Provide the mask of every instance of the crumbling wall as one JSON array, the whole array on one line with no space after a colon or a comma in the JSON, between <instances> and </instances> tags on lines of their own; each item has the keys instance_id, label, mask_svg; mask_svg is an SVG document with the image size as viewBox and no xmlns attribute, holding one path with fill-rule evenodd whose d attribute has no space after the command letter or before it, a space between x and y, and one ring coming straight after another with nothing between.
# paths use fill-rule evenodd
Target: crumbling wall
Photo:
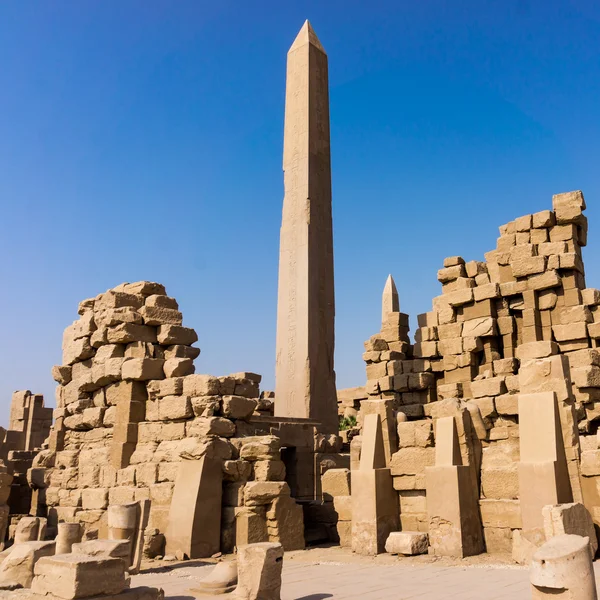
<instances>
[{"instance_id":1,"label":"crumbling wall","mask_svg":"<svg viewBox=\"0 0 600 600\"><path fill-rule=\"evenodd\" d=\"M29 479L38 492L32 514L47 514L50 533L59 521L82 523L87 536L106 536L107 506L145 499L151 500L148 536L154 548L160 548L156 541L168 531L172 499L182 461L217 460L223 466L220 478L206 473L200 480L200 494L209 493L212 485L222 486L222 523L217 513L208 528L224 550L232 550L236 543L251 541L282 541L287 548L303 546L302 510L291 497L284 464L280 457L280 438L270 435L257 435L266 432L249 421L272 414L272 400L260 397L260 376L252 373L239 373L224 377L194 374L194 360L199 354L196 331L183 326L176 299L167 296L163 285L151 282L126 283L79 304L80 318L65 330L63 341L63 364L52 369L57 386L55 420L46 448L36 457ZM193 526L193 514L188 522L183 518L175 528ZM249 539L258 530L264 539ZM251 516L254 528L244 527Z\"/></svg>"},{"instance_id":2,"label":"crumbling wall","mask_svg":"<svg viewBox=\"0 0 600 600\"><path fill-rule=\"evenodd\" d=\"M588 238L583 194L578 191L553 196L553 209L521 217L501 227L496 249L485 254L485 262L465 261L458 256L447 258L437 276L442 285L442 294L434 299L432 311L419 316L414 345L408 341L408 317L397 310L384 317L381 331L365 343L368 398L386 405L397 416L398 449L392 453L390 465L399 500L402 529L428 530L424 476L426 467L434 465L435 421L440 416L446 416L449 402L455 405L463 463L473 465L474 483L480 490L480 510L488 552L511 552L513 533L522 527L519 500L519 432L518 393L554 392L558 402L563 439L573 500L584 502L600 526L600 496L597 491L600 474L600 453L595 435L600 421L600 352L597 348L600 335L600 291L586 287L582 251Z\"/></svg>"}]
</instances>

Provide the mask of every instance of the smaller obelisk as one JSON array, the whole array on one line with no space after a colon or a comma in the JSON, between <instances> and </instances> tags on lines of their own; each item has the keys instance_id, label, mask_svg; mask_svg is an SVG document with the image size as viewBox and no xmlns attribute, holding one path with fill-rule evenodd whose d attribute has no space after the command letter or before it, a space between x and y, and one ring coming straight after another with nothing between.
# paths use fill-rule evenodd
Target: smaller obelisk
<instances>
[{"instance_id":1,"label":"smaller obelisk","mask_svg":"<svg viewBox=\"0 0 600 600\"><path fill-rule=\"evenodd\" d=\"M387 278L382 297L382 327L387 323L389 313L394 312L399 312L399 297L394 280L391 274Z\"/></svg>"}]
</instances>

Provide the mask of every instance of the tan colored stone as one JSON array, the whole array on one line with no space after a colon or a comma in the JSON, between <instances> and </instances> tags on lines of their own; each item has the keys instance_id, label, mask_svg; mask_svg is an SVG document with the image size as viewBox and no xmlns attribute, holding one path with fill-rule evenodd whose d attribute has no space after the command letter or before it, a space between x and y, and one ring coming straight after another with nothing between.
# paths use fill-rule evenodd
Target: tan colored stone
<instances>
[{"instance_id":1,"label":"tan colored stone","mask_svg":"<svg viewBox=\"0 0 600 600\"><path fill-rule=\"evenodd\" d=\"M428 542L428 534L420 532L402 531L400 532L393 532L389 535L385 546L386 552L393 554L410 555L427 554Z\"/></svg>"},{"instance_id":2,"label":"tan colored stone","mask_svg":"<svg viewBox=\"0 0 600 600\"><path fill-rule=\"evenodd\" d=\"M51 541L28 541L15 544L11 549L9 555L0 563L0 580L3 582L13 582L25 588L31 587L34 575L34 569L37 561L44 557L51 556L55 553L55 542Z\"/></svg>"},{"instance_id":3,"label":"tan colored stone","mask_svg":"<svg viewBox=\"0 0 600 600\"><path fill-rule=\"evenodd\" d=\"M190 558L200 558L209 557L220 550L220 523L222 488L222 462L205 456L197 461L184 460L180 465L170 504L168 524L166 532L166 552L173 554L179 553Z\"/></svg>"},{"instance_id":4,"label":"tan colored stone","mask_svg":"<svg viewBox=\"0 0 600 600\"><path fill-rule=\"evenodd\" d=\"M197 333L193 329L177 325L171 324L159 325L157 331L157 339L160 344L167 345L190 345L196 342L198 339Z\"/></svg>"},{"instance_id":5,"label":"tan colored stone","mask_svg":"<svg viewBox=\"0 0 600 600\"><path fill-rule=\"evenodd\" d=\"M321 476L321 487L325 500L330 500L338 496L350 496L351 492L351 488L350 469L329 469Z\"/></svg>"},{"instance_id":6,"label":"tan colored stone","mask_svg":"<svg viewBox=\"0 0 600 600\"><path fill-rule=\"evenodd\" d=\"M100 558L79 554L65 554L41 558L37 563L35 569L35 576L31 588L34 593L42 595L49 594L68 600L104 595L118 594L126 588L125 569L124 561L117 558Z\"/></svg>"},{"instance_id":7,"label":"tan colored stone","mask_svg":"<svg viewBox=\"0 0 600 600\"><path fill-rule=\"evenodd\" d=\"M548 541L533 555L530 572L530 579L532 586L532 599L537 600L558 595L562 595L573 600L597 600L597 593L591 556L589 551L587 538L575 535L561 535L552 538Z\"/></svg>"},{"instance_id":8,"label":"tan colored stone","mask_svg":"<svg viewBox=\"0 0 600 600\"><path fill-rule=\"evenodd\" d=\"M588 537L589 541L591 556L594 557L598 549L598 541L593 520L587 508L582 503L567 503L569 504L549 505L542 508L545 535L547 540L556 536L566 534Z\"/></svg>"},{"instance_id":9,"label":"tan colored stone","mask_svg":"<svg viewBox=\"0 0 600 600\"><path fill-rule=\"evenodd\" d=\"M242 600L280 600L284 548L278 543L264 542L238 546L238 584L235 595Z\"/></svg>"}]
</instances>

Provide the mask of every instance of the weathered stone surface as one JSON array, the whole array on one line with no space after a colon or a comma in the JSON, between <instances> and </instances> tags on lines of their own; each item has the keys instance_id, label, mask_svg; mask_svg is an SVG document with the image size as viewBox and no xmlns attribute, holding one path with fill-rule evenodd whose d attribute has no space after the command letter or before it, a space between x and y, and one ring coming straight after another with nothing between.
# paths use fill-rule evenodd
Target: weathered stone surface
<instances>
[{"instance_id":1,"label":"weathered stone surface","mask_svg":"<svg viewBox=\"0 0 600 600\"><path fill-rule=\"evenodd\" d=\"M245 600L280 600L283 560L283 546L278 543L262 542L238 547L238 585L235 593L238 598Z\"/></svg>"},{"instance_id":2,"label":"weathered stone surface","mask_svg":"<svg viewBox=\"0 0 600 600\"><path fill-rule=\"evenodd\" d=\"M157 329L157 339L160 344L167 345L190 345L199 340L195 330L177 325L165 324L167 325L160 325Z\"/></svg>"},{"instance_id":3,"label":"weathered stone surface","mask_svg":"<svg viewBox=\"0 0 600 600\"><path fill-rule=\"evenodd\" d=\"M288 52L283 162L285 191L280 243L276 354L275 416L315 418L326 433L338 432L338 420L334 369L334 295L331 182L327 56L310 25L307 21Z\"/></svg>"},{"instance_id":4,"label":"weathered stone surface","mask_svg":"<svg viewBox=\"0 0 600 600\"><path fill-rule=\"evenodd\" d=\"M29 541L15 544L11 549L7 557L1 562L0 569L0 580L5 581L12 581L26 588L30 588L33 579L35 566L38 560L44 557L53 555L55 551L55 542L51 541Z\"/></svg>"},{"instance_id":5,"label":"weathered stone surface","mask_svg":"<svg viewBox=\"0 0 600 600\"><path fill-rule=\"evenodd\" d=\"M258 401L254 399L246 398L242 396L227 395L222 398L222 410L224 416L233 419L237 419L248 420L253 413L258 403Z\"/></svg>"},{"instance_id":6,"label":"weathered stone surface","mask_svg":"<svg viewBox=\"0 0 600 600\"><path fill-rule=\"evenodd\" d=\"M31 586L32 592L42 595L52 594L66 600L70 600L102 595L118 594L126 588L125 565L121 559L113 558L100 558L78 554L65 554L56 556L40 558L35 567L35 576Z\"/></svg>"},{"instance_id":7,"label":"weathered stone surface","mask_svg":"<svg viewBox=\"0 0 600 600\"><path fill-rule=\"evenodd\" d=\"M594 557L598 549L598 543L594 523L590 514L586 507L580 503L567 503L569 504L548 505L543 508L544 531L547 539L563 534L576 535L589 538L591 556Z\"/></svg>"},{"instance_id":8,"label":"weathered stone surface","mask_svg":"<svg viewBox=\"0 0 600 600\"><path fill-rule=\"evenodd\" d=\"M339 496L351 496L351 484L350 469L329 469L322 475L321 482L322 491L326 500L330 500Z\"/></svg>"},{"instance_id":9,"label":"weathered stone surface","mask_svg":"<svg viewBox=\"0 0 600 600\"><path fill-rule=\"evenodd\" d=\"M244 491L244 503L248 506L259 506L269 504L276 498L282 496L289 496L291 492L287 482L263 481L247 482Z\"/></svg>"},{"instance_id":10,"label":"weathered stone surface","mask_svg":"<svg viewBox=\"0 0 600 600\"><path fill-rule=\"evenodd\" d=\"M390 533L385 545L386 552L393 554L411 555L426 554L428 547L428 533L405 531L395 532Z\"/></svg>"}]
</instances>

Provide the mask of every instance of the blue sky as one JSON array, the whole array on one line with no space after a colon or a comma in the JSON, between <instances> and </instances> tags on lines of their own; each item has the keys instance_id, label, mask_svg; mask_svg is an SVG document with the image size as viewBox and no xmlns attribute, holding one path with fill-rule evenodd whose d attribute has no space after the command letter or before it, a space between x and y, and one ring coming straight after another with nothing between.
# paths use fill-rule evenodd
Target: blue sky
<instances>
[{"instance_id":1,"label":"blue sky","mask_svg":"<svg viewBox=\"0 0 600 600\"><path fill-rule=\"evenodd\" d=\"M591 236L585 252L588 286L600 287L599 243L600 75L600 4L592 2L382 1L227 1L92 1L0 2L0 253L2 334L0 365L0 423L6 424L11 391L19 388L40 392L54 405L51 366L60 362L62 330L75 319L78 302L125 281L159 280L179 302L187 325L197 329L202 353L196 371L220 375L247 369L264 374L264 388L273 388L278 244L283 189L281 164L286 52L305 19L309 18L329 56L336 282L336 368L339 388L365 383L362 342L379 329L381 291L389 272L396 278L402 310L411 314L412 327L440 290L435 274L448 254L477 260L495 246L498 226L520 215L551 207L551 194L583 188L587 202Z\"/></svg>"}]
</instances>

